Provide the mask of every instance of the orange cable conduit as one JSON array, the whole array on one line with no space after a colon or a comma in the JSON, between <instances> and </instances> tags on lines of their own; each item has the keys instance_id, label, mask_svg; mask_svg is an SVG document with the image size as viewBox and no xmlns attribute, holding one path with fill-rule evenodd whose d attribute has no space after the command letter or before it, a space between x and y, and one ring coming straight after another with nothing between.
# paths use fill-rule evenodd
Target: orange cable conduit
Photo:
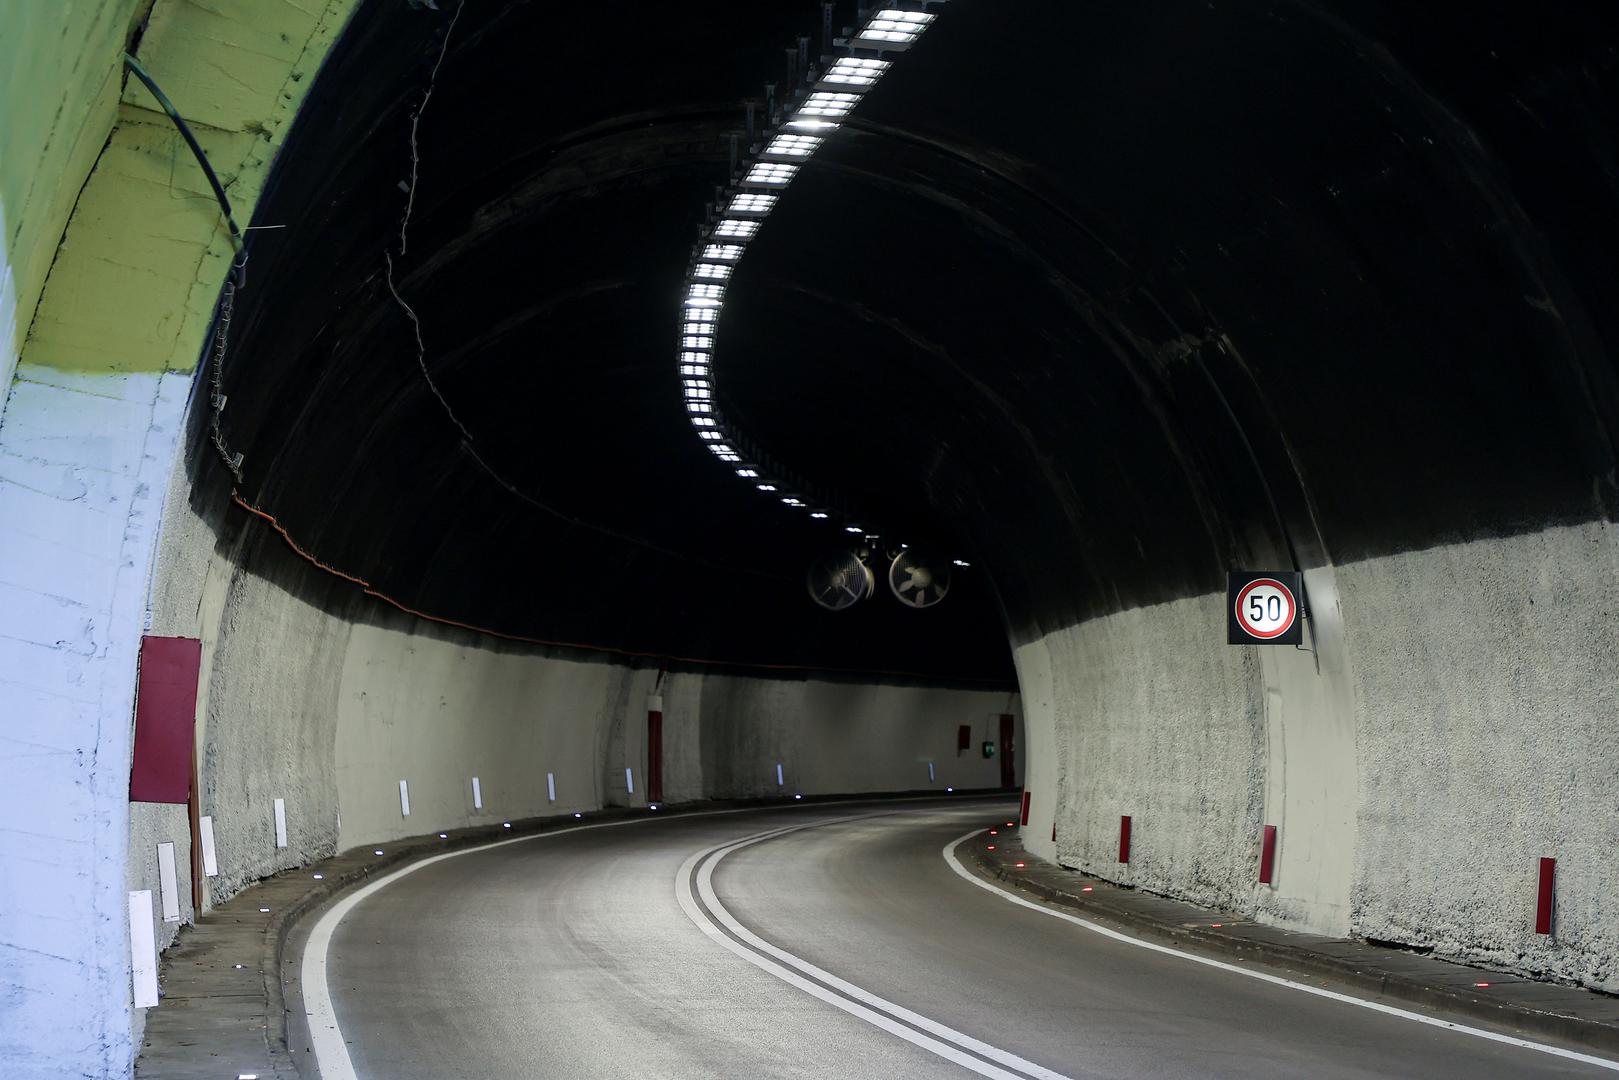
<instances>
[{"instance_id":1,"label":"orange cable conduit","mask_svg":"<svg viewBox=\"0 0 1619 1080\"><path fill-rule=\"evenodd\" d=\"M571 649L635 658L705 666L813 673L818 672L899 677L926 681L932 677L916 672L875 669L847 669L785 664L719 660L678 656L673 654L637 651L599 645L559 641L505 632L427 613L408 606L371 586L369 582L323 562L296 542L286 528L270 513L250 503L233 489L231 496L233 502L274 529L295 553L319 569L361 587L365 595L376 598L413 617L499 639L540 646ZM962 678L955 681L979 683L997 688L1005 686L1001 681L975 678Z\"/></svg>"}]
</instances>

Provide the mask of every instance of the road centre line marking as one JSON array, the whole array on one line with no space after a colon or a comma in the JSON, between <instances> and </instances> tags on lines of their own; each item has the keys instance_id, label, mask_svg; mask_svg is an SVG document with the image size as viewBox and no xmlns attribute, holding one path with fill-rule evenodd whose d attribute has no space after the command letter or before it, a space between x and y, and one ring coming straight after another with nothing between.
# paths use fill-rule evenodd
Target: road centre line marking
<instances>
[{"instance_id":1,"label":"road centre line marking","mask_svg":"<svg viewBox=\"0 0 1619 1080\"><path fill-rule=\"evenodd\" d=\"M1079 917L1034 903L973 874L956 858L955 849L965 842L984 833L986 829L975 829L947 843L942 850L943 857L953 871L968 881L1009 902L1073 924L1113 940L1231 973L1415 1022L1588 1064L1619 1073L1619 1062L1587 1054L1432 1017L1408 1010L1314 986L1137 938Z\"/></svg>"},{"instance_id":2,"label":"road centre line marking","mask_svg":"<svg viewBox=\"0 0 1619 1080\"><path fill-rule=\"evenodd\" d=\"M321 1080L359 1080L335 1014L328 984L328 952L332 937L344 917L373 893L416 871L445 860L509 845L529 842L596 829L618 827L658 820L676 821L691 818L807 808L813 804L792 803L777 807L750 807L694 812L668 817L631 818L571 826L441 853L410 863L349 893L327 910L315 924L306 943L299 974L311 1046Z\"/></svg>"},{"instance_id":3,"label":"road centre line marking","mask_svg":"<svg viewBox=\"0 0 1619 1080\"><path fill-rule=\"evenodd\" d=\"M724 858L740 849L801 830L860 819L840 818L782 828L727 842L693 854L682 866L676 880L676 899L697 927L722 947L785 982L841 1010L980 1075L1001 1080L1069 1080L1064 1076L916 1013L839 978L759 938L740 923L720 902L712 884L713 871ZM692 894L692 883L695 878L702 903Z\"/></svg>"}]
</instances>

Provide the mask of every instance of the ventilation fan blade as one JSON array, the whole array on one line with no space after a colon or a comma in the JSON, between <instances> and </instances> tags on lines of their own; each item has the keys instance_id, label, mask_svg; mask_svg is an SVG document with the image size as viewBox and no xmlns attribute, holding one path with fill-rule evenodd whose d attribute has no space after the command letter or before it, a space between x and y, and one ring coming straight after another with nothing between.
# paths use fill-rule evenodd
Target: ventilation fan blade
<instances>
[{"instance_id":1,"label":"ventilation fan blade","mask_svg":"<svg viewBox=\"0 0 1619 1080\"><path fill-rule=\"evenodd\" d=\"M931 607L941 601L950 590L949 562L918 554L910 549L904 549L893 559L888 571L888 580L891 591L899 601L909 607L920 609Z\"/></svg>"}]
</instances>

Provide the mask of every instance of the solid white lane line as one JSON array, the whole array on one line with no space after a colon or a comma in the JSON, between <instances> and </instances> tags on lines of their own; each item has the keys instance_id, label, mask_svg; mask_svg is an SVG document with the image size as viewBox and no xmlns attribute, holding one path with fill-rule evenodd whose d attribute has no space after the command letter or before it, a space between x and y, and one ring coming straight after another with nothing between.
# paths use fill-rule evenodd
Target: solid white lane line
<instances>
[{"instance_id":1,"label":"solid white lane line","mask_svg":"<svg viewBox=\"0 0 1619 1080\"><path fill-rule=\"evenodd\" d=\"M799 830L852 820L843 818L768 831L701 851L687 859L677 878L676 897L685 913L710 938L757 967L827 1003L982 1076L1013 1080L1069 1080L1064 1076L928 1018L843 980L761 939L741 924L718 899L712 884L714 869L732 852ZM694 877L706 911L696 901L690 888Z\"/></svg>"},{"instance_id":2,"label":"solid white lane line","mask_svg":"<svg viewBox=\"0 0 1619 1080\"><path fill-rule=\"evenodd\" d=\"M1592 1065L1606 1070L1619 1072L1619 1062L1547 1044L1536 1042L1436 1018L1412 1011L1314 986L1140 939L1083 918L1037 904L973 874L956 858L955 848L988 830L976 829L946 844L942 851L943 857L952 870L966 880L1013 904L1068 922L1105 937L1127 944L1301 992L1427 1025Z\"/></svg>"},{"instance_id":3,"label":"solid white lane line","mask_svg":"<svg viewBox=\"0 0 1619 1080\"><path fill-rule=\"evenodd\" d=\"M639 817L571 826L433 855L407 865L357 889L326 910L310 932L300 970L304 1007L309 1029L311 1047L322 1080L359 1080L336 1016L328 984L328 953L331 939L341 921L353 908L377 891L410 874L445 860L513 844L530 842L589 830L624 826L658 820L674 820L789 809L785 806L766 808L754 807L696 812L669 818ZM788 804L794 809L807 808L807 804Z\"/></svg>"}]
</instances>

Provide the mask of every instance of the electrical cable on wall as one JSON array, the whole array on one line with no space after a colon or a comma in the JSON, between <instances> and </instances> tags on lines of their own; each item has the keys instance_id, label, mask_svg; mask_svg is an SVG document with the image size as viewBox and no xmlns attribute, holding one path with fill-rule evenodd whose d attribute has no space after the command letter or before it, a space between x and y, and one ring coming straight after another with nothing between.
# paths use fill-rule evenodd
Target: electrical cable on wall
<instances>
[{"instance_id":1,"label":"electrical cable on wall","mask_svg":"<svg viewBox=\"0 0 1619 1080\"><path fill-rule=\"evenodd\" d=\"M473 433L456 413L431 372L421 316L400 291L395 279L393 253L384 249L384 280L391 296L410 322L415 344L417 364L425 384L459 434L462 447L480 469L508 493L539 510L571 526L588 530L634 546L672 558L696 563L729 572L737 572L771 580L791 580L787 575L746 567L737 567L672 549L641 537L569 514L534 496L509 479L479 450ZM411 116L409 139L410 157L409 179L405 184L406 201L398 232L398 256L403 257L408 249L408 235L418 187L420 159L419 131L421 119L435 91L437 77L447 54L451 39L465 4L462 0L451 18L419 104Z\"/></svg>"},{"instance_id":2,"label":"electrical cable on wall","mask_svg":"<svg viewBox=\"0 0 1619 1080\"><path fill-rule=\"evenodd\" d=\"M269 525L296 555L320 570L359 587L364 595L379 600L405 614L445 626L502 640L541 647L567 649L659 662L660 671L666 672L670 664L803 673L829 673L868 677L891 677L926 681L938 678L922 672L882 669L836 668L823 665L781 664L691 657L665 653L633 650L604 645L563 641L507 632L429 613L410 606L377 589L368 581L322 561L296 541L285 527L271 514L233 492L232 500L247 513ZM998 689L1006 686L1006 679L957 675L952 680L963 684Z\"/></svg>"},{"instance_id":3,"label":"electrical cable on wall","mask_svg":"<svg viewBox=\"0 0 1619 1080\"><path fill-rule=\"evenodd\" d=\"M210 368L210 434L214 447L239 484L242 480L243 453L230 451L223 437L221 420L226 398L223 390L222 371L236 295L245 284L245 267L248 256L243 233L236 220L227 193L192 131L168 97L134 57L126 51L123 55L123 65L143 83L169 117L190 149L209 183L227 224L234 254L222 291L211 329L208 353Z\"/></svg>"}]
</instances>

